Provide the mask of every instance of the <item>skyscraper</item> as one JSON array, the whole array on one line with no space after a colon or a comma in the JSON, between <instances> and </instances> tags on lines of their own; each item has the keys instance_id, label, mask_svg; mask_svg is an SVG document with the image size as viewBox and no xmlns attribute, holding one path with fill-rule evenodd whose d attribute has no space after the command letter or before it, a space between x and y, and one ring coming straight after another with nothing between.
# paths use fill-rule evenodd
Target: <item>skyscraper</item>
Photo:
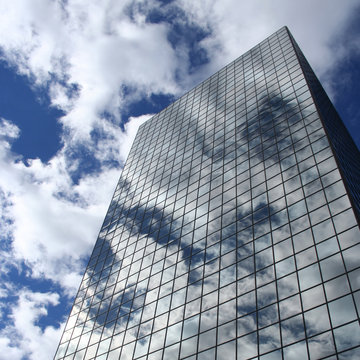
<instances>
[{"instance_id":1,"label":"skyscraper","mask_svg":"<svg viewBox=\"0 0 360 360\"><path fill-rule=\"evenodd\" d=\"M288 30L284 27L190 91L140 127L122 173L78 292L55 358L83 360L146 359L268 359L360 359L360 235L358 223L360 216L360 154L320 84Z\"/></svg>"}]
</instances>

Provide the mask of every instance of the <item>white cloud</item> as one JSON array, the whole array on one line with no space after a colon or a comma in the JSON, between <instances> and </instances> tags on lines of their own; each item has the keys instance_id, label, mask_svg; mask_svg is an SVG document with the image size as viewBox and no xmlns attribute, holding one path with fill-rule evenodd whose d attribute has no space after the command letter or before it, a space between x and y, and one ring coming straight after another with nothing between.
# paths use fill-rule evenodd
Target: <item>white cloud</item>
<instances>
[{"instance_id":1,"label":"white cloud","mask_svg":"<svg viewBox=\"0 0 360 360\"><path fill-rule=\"evenodd\" d=\"M8 359L19 360L23 359L24 354L24 350L19 347L17 347L11 346L11 343L7 333L3 335L2 337L0 333L0 360L6 360Z\"/></svg>"},{"instance_id":2,"label":"white cloud","mask_svg":"<svg viewBox=\"0 0 360 360\"><path fill-rule=\"evenodd\" d=\"M10 122L9 120L5 119L0 117L0 139L2 138L15 139L18 137L20 132L18 127Z\"/></svg>"},{"instance_id":3,"label":"white cloud","mask_svg":"<svg viewBox=\"0 0 360 360\"><path fill-rule=\"evenodd\" d=\"M64 144L88 141L92 129L105 121L101 115L105 110L115 116L118 125L121 119L120 110L127 98L124 94L124 86L136 89L130 100L141 95L153 93L173 93L178 91L174 78L175 71L179 63L167 39L167 26L163 24L153 24L146 22L144 17L132 1L89 1L84 4L78 0L65 3L39 0L30 3L23 0L17 0L10 6L5 3L0 4L0 12L6 15L6 20L0 24L0 45L3 49L5 58L22 73L32 75L39 86L49 82L52 104L68 112L61 120L70 133ZM73 84L78 84L79 90L75 96L68 88ZM133 15L131 19L126 14L126 10L132 5ZM150 1L146 5L154 3Z\"/></svg>"},{"instance_id":4,"label":"white cloud","mask_svg":"<svg viewBox=\"0 0 360 360\"><path fill-rule=\"evenodd\" d=\"M3 176L0 177L2 219L7 223L7 233L12 235L11 253L14 260L25 261L32 271L31 276L48 278L60 284L69 293L73 295L80 281L80 274L83 270L83 261L88 255L94 243L113 191L119 174L119 168L104 168L99 174L86 176L81 179L78 185L73 185L64 161L64 153L60 152L47 164L42 163L39 159L28 161L26 165L21 161L10 151L8 142L4 140L0 143L1 152L0 161ZM150 116L144 116L137 118L132 118L125 128L125 132L118 131L117 135L121 142L117 146L116 156L120 157L127 153L138 126ZM7 121L8 134L15 134L14 125Z\"/></svg>"},{"instance_id":5,"label":"white cloud","mask_svg":"<svg viewBox=\"0 0 360 360\"><path fill-rule=\"evenodd\" d=\"M49 359L53 356L63 327L57 328L51 326L47 326L43 329L36 324L39 319L47 315L47 306L57 306L59 299L59 295L55 293L49 293L32 292L28 290L22 290L18 295L18 300L12 309L10 317L12 322L0 331L0 360L10 359L19 360L26 358L33 360Z\"/></svg>"}]
</instances>

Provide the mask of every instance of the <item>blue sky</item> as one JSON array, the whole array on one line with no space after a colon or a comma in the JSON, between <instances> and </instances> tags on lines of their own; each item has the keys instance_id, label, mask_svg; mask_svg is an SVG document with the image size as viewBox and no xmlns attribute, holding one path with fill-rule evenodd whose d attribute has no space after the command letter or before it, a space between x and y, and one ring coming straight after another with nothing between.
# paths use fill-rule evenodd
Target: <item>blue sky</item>
<instances>
[{"instance_id":1,"label":"blue sky","mask_svg":"<svg viewBox=\"0 0 360 360\"><path fill-rule=\"evenodd\" d=\"M0 0L0 264L1 268L0 295L0 358L25 359L48 359L53 357L70 307L136 130L140 124L199 82L249 49L284 25L288 26L329 94L358 146L360 142L359 104L360 82L360 1L308 0L297 3L284 0L263 1L207 0L196 2L190 0L172 1L148 0L99 1L63 0Z\"/></svg>"}]
</instances>

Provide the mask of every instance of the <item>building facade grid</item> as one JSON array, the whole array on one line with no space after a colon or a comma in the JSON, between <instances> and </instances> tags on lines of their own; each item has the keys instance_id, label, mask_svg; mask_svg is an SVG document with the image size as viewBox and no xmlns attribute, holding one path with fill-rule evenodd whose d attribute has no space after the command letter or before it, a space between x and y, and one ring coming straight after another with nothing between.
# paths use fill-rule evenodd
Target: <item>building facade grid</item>
<instances>
[{"instance_id":1,"label":"building facade grid","mask_svg":"<svg viewBox=\"0 0 360 360\"><path fill-rule=\"evenodd\" d=\"M302 55L286 26L197 86L140 127L119 181L77 295L55 358L68 360L185 359L350 359L360 359L360 331L359 322L360 300L360 235L355 204L360 205L355 195L358 177L341 164L353 162L360 154L352 149L338 152L328 128L317 97L326 97L325 93L312 85L312 71L303 64Z\"/></svg>"}]
</instances>

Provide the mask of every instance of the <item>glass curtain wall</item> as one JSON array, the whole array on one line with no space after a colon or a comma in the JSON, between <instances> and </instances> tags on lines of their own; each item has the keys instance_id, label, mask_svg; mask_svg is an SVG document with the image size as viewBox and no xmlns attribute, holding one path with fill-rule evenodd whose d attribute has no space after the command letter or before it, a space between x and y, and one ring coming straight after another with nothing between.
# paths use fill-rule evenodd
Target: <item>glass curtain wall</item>
<instances>
[{"instance_id":1,"label":"glass curtain wall","mask_svg":"<svg viewBox=\"0 0 360 360\"><path fill-rule=\"evenodd\" d=\"M55 358L59 360L206 359L360 359L360 343L360 232L352 204L360 205L349 189L349 183L339 165L339 158L324 126L326 121L315 98L327 96L321 88L313 87L310 77L304 73L302 56L286 26L193 89L140 127L115 192L77 295ZM355 146L355 153L343 152L344 157L360 156ZM314 77L310 67L305 70Z\"/></svg>"}]
</instances>

